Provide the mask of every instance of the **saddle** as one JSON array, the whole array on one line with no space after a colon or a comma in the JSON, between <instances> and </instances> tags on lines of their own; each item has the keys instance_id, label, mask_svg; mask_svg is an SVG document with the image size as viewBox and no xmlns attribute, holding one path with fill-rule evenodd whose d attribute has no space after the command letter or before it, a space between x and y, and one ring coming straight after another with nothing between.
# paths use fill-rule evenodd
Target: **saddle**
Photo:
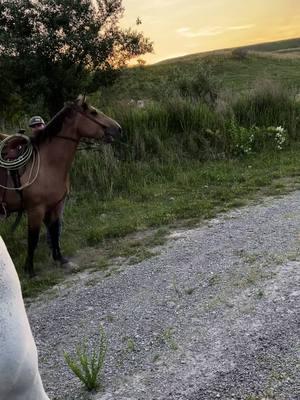
<instances>
[{"instance_id":1,"label":"saddle","mask_svg":"<svg viewBox=\"0 0 300 400\"><path fill-rule=\"evenodd\" d=\"M6 218L8 215L8 211L6 205L5 199L7 190L6 188L15 188L17 192L20 185L20 176L24 171L24 167L18 168L14 168L14 161L20 158L24 152L25 146L27 146L28 142L23 136L17 135L12 135L2 148L0 154L2 162L9 163L13 166L11 168L5 167L0 163L0 218ZM20 196L22 197L21 191L19 191Z\"/></svg>"},{"instance_id":2,"label":"saddle","mask_svg":"<svg viewBox=\"0 0 300 400\"><path fill-rule=\"evenodd\" d=\"M5 146L1 154L4 160L11 161L16 160L22 153L23 147L27 144L27 140L26 142L23 137L19 136L12 136Z\"/></svg>"}]
</instances>

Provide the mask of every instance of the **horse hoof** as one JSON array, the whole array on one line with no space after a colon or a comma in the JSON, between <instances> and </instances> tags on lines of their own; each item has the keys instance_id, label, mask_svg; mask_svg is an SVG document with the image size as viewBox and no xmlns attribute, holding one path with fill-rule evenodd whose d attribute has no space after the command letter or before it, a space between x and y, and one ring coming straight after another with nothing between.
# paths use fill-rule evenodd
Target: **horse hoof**
<instances>
[{"instance_id":1,"label":"horse hoof","mask_svg":"<svg viewBox=\"0 0 300 400\"><path fill-rule=\"evenodd\" d=\"M59 265L67 264L69 262L68 258L65 257L61 255L56 256L55 254L53 257L53 261L56 263L61 264Z\"/></svg>"},{"instance_id":2,"label":"horse hoof","mask_svg":"<svg viewBox=\"0 0 300 400\"><path fill-rule=\"evenodd\" d=\"M37 277L37 274L36 273L32 271L33 272L29 272L29 273L28 276L29 274L29 279L33 279Z\"/></svg>"},{"instance_id":3,"label":"horse hoof","mask_svg":"<svg viewBox=\"0 0 300 400\"><path fill-rule=\"evenodd\" d=\"M63 267L65 265L63 264L68 264L69 263L69 259L63 256L60 256L62 257L58 260Z\"/></svg>"},{"instance_id":4,"label":"horse hoof","mask_svg":"<svg viewBox=\"0 0 300 400\"><path fill-rule=\"evenodd\" d=\"M29 267L27 266L29 265L25 265L23 269L24 269L25 274L27 275L29 279L31 279L37 276L35 272Z\"/></svg>"},{"instance_id":5,"label":"horse hoof","mask_svg":"<svg viewBox=\"0 0 300 400\"><path fill-rule=\"evenodd\" d=\"M70 272L71 272L75 273L79 271L79 266L76 264L70 261L66 262L68 263L64 263L60 265L66 270Z\"/></svg>"}]
</instances>

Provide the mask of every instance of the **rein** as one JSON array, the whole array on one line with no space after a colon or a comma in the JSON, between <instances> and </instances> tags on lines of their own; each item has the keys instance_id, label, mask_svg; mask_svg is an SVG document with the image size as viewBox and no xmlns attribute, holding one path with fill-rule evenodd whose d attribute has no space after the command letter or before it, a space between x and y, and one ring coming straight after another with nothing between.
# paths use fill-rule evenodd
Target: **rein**
<instances>
[{"instance_id":1,"label":"rein","mask_svg":"<svg viewBox=\"0 0 300 400\"><path fill-rule=\"evenodd\" d=\"M76 143L77 144L78 144L80 140L69 137L62 135L58 135L60 136L56 136L53 138L57 138L71 141Z\"/></svg>"}]
</instances>

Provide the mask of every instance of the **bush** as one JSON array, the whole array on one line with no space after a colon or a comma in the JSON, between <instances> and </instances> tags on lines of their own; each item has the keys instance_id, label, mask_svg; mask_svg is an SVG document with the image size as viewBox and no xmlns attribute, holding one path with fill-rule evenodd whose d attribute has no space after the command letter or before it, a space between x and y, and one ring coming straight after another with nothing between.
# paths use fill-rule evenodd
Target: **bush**
<instances>
[{"instance_id":1,"label":"bush","mask_svg":"<svg viewBox=\"0 0 300 400\"><path fill-rule=\"evenodd\" d=\"M247 128L240 126L233 118L229 123L227 129L227 134L229 135L230 153L235 156L243 156L254 152L258 152L267 149L278 151L282 150L288 144L288 132L281 126L276 127L272 126L266 127L260 127L254 126Z\"/></svg>"},{"instance_id":2,"label":"bush","mask_svg":"<svg viewBox=\"0 0 300 400\"><path fill-rule=\"evenodd\" d=\"M248 54L248 50L244 48L237 48L233 50L232 49L232 54L233 58L234 58L238 60L245 60L247 58Z\"/></svg>"},{"instance_id":3,"label":"bush","mask_svg":"<svg viewBox=\"0 0 300 400\"><path fill-rule=\"evenodd\" d=\"M213 76L211 68L207 64L206 66L200 65L194 75L190 77L188 76L180 79L177 83L178 88L180 95L186 98L190 97L197 100L201 100L210 105L214 105L217 99L218 95L218 89L219 87L218 82L214 76Z\"/></svg>"}]
</instances>

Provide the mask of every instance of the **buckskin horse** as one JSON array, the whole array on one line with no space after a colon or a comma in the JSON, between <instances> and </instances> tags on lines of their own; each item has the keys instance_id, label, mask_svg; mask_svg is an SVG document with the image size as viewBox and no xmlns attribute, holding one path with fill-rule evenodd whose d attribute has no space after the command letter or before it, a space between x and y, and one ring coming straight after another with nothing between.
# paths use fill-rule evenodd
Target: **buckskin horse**
<instances>
[{"instance_id":1,"label":"buckskin horse","mask_svg":"<svg viewBox=\"0 0 300 400\"><path fill-rule=\"evenodd\" d=\"M62 255L59 242L61 217L65 198L68 192L69 173L80 138L100 139L105 143L112 143L121 133L121 127L116 121L89 105L83 97L79 97L76 101L67 103L64 107L46 126L37 136L31 139L33 146L33 156L30 162L25 166L25 170L20 177L19 181L21 190L11 190L5 191L5 195L0 196L0 212L4 210L8 214L22 210L26 211L28 223L28 243L27 256L24 267L26 273L31 277L35 275L33 262L34 258L34 252L38 243L41 226L44 221L50 234L52 255L54 260L63 264L67 261Z\"/></svg>"}]
</instances>

